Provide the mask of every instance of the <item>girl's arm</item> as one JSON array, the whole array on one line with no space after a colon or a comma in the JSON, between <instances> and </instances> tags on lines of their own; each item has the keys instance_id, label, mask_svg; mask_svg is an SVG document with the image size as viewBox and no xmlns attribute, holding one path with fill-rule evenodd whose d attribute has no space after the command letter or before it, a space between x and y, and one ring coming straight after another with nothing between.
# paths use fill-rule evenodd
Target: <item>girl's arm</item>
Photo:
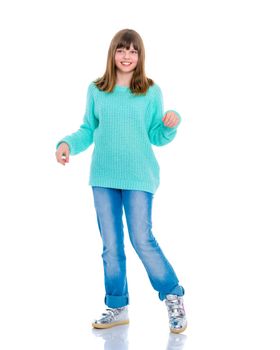
<instances>
[{"instance_id":1,"label":"girl's arm","mask_svg":"<svg viewBox=\"0 0 280 350\"><path fill-rule=\"evenodd\" d=\"M77 131L65 137L57 143L56 148L58 148L60 144L64 142L68 144L70 151L70 155L75 155L87 149L93 142L94 138L93 139L94 131L98 125L98 120L94 115L94 105L93 90L94 88L92 82L88 88L87 93L86 110L84 115L83 122L80 127Z\"/></svg>"},{"instance_id":2,"label":"girl's arm","mask_svg":"<svg viewBox=\"0 0 280 350\"><path fill-rule=\"evenodd\" d=\"M164 115L169 111L163 112L163 99L161 90L157 84L154 88L154 94L150 112L152 116L152 119L149 130L149 136L150 142L154 145L158 146L162 146L167 144L171 142L176 136L177 128L181 122L181 117L178 112L172 110L168 110L176 113L179 119L179 123L176 126L172 127L165 126L162 120Z\"/></svg>"}]
</instances>

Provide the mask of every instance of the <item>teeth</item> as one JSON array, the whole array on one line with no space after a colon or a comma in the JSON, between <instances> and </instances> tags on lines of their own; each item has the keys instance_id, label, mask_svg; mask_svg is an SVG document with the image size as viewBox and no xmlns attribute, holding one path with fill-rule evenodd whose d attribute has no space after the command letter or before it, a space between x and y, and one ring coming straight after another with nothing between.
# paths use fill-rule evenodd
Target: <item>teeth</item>
<instances>
[{"instance_id":1,"label":"teeth","mask_svg":"<svg viewBox=\"0 0 280 350\"><path fill-rule=\"evenodd\" d=\"M130 65L132 63L122 62L123 65Z\"/></svg>"}]
</instances>

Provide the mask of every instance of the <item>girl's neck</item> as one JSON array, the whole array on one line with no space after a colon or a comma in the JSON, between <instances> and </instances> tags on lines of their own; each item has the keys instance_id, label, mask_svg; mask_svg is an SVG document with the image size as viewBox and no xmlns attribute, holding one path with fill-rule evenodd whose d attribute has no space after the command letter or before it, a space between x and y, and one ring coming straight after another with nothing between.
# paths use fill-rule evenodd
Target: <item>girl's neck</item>
<instances>
[{"instance_id":1,"label":"girl's neck","mask_svg":"<svg viewBox=\"0 0 280 350\"><path fill-rule=\"evenodd\" d=\"M121 72L117 72L116 80L116 84L122 86L128 86L129 88L131 80L133 75L133 71L132 73L122 74Z\"/></svg>"}]
</instances>

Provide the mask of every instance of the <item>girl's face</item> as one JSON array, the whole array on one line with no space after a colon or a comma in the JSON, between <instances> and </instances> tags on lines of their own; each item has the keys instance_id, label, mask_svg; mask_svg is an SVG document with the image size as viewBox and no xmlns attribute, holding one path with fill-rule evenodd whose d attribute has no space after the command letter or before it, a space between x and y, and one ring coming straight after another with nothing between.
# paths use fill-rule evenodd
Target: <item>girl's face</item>
<instances>
[{"instance_id":1,"label":"girl's face","mask_svg":"<svg viewBox=\"0 0 280 350\"><path fill-rule=\"evenodd\" d=\"M124 73L129 73L133 71L136 68L138 60L138 51L134 49L132 42L128 50L125 48L119 48L116 50L115 57L115 64L118 70Z\"/></svg>"}]
</instances>

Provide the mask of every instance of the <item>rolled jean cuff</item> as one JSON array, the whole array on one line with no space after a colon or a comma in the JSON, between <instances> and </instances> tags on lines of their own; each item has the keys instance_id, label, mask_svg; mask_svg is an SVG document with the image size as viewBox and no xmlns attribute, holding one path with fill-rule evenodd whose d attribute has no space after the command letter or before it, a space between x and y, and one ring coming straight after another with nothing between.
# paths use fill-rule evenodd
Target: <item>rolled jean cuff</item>
<instances>
[{"instance_id":1,"label":"rolled jean cuff","mask_svg":"<svg viewBox=\"0 0 280 350\"><path fill-rule=\"evenodd\" d=\"M122 296L118 296L106 295L104 301L107 306L111 308L117 308L125 306L129 304L129 296L127 295Z\"/></svg>"},{"instance_id":2,"label":"rolled jean cuff","mask_svg":"<svg viewBox=\"0 0 280 350\"><path fill-rule=\"evenodd\" d=\"M185 291L183 287L179 285L177 285L168 292L166 293L159 292L159 299L162 300L166 299L166 295L169 294L171 294L179 296L183 296L185 293Z\"/></svg>"}]
</instances>

